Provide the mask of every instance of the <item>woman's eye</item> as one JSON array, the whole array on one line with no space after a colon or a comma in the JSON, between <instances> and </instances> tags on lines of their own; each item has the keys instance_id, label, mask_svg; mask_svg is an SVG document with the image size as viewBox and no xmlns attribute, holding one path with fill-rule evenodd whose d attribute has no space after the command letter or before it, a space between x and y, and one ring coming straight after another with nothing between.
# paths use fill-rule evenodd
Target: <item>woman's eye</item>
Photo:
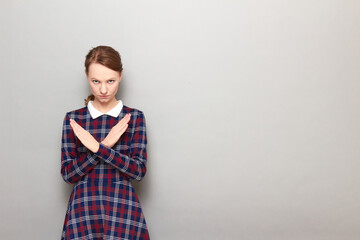
<instances>
[{"instance_id":1,"label":"woman's eye","mask_svg":"<svg viewBox=\"0 0 360 240\"><path fill-rule=\"evenodd\" d=\"M109 83L111 83L115 82L115 80L109 80Z\"/></svg>"},{"instance_id":2,"label":"woman's eye","mask_svg":"<svg viewBox=\"0 0 360 240\"><path fill-rule=\"evenodd\" d=\"M93 83L97 84L98 82L98 80L93 80L92 79Z\"/></svg>"}]
</instances>

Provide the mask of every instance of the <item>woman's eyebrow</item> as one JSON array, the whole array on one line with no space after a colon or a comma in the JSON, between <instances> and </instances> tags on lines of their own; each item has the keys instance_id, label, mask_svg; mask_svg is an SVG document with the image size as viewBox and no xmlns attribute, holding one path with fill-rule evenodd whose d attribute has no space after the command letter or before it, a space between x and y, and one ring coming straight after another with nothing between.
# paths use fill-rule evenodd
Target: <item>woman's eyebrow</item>
<instances>
[{"instance_id":1,"label":"woman's eyebrow","mask_svg":"<svg viewBox=\"0 0 360 240\"><path fill-rule=\"evenodd\" d=\"M106 80L104 81L113 80L114 80L115 77L112 77ZM93 78L90 79L92 80L98 80L98 79L93 77Z\"/></svg>"}]
</instances>

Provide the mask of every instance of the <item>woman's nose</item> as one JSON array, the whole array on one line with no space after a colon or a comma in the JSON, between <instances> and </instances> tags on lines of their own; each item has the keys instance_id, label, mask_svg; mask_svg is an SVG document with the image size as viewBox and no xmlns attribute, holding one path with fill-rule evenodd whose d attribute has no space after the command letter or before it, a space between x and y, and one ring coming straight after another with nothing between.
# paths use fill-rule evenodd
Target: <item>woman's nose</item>
<instances>
[{"instance_id":1,"label":"woman's nose","mask_svg":"<svg viewBox=\"0 0 360 240\"><path fill-rule=\"evenodd\" d=\"M105 94L107 93L107 89L105 85L106 84L102 84L100 87L100 93L104 95Z\"/></svg>"}]
</instances>

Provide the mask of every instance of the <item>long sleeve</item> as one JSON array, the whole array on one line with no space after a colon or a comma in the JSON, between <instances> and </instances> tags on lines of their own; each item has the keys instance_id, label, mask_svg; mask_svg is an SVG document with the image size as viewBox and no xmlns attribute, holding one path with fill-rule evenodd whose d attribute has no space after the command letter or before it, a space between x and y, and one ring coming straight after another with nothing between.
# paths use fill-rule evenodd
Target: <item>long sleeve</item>
<instances>
[{"instance_id":1,"label":"long sleeve","mask_svg":"<svg viewBox=\"0 0 360 240\"><path fill-rule=\"evenodd\" d=\"M92 169L95 167L98 161L94 153L87 149L86 148L86 152L78 152L76 146L76 141L74 133L70 125L70 119L67 113L63 123L62 137L61 154L61 174L65 182L70 183L75 183L77 182Z\"/></svg>"},{"instance_id":2,"label":"long sleeve","mask_svg":"<svg viewBox=\"0 0 360 240\"><path fill-rule=\"evenodd\" d=\"M129 156L121 153L100 143L99 150L94 154L106 162L127 175L131 178L135 180L139 181L145 176L146 172L146 163L147 159L146 146L147 142L146 133L146 126L144 114L140 110L135 123L135 128L133 136L131 140L130 147L130 152Z\"/></svg>"}]
</instances>

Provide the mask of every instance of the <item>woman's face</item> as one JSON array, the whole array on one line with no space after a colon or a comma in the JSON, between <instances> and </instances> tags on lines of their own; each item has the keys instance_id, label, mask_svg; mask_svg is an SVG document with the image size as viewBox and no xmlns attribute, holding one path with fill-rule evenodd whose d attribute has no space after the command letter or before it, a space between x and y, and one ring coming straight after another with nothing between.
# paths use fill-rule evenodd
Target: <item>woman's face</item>
<instances>
[{"instance_id":1,"label":"woman's face","mask_svg":"<svg viewBox=\"0 0 360 240\"><path fill-rule=\"evenodd\" d=\"M95 101L102 103L108 103L114 99L117 92L118 88L122 75L118 72L108 68L100 64L96 63L90 63L88 74L86 75L89 83L92 94L95 96Z\"/></svg>"}]
</instances>

